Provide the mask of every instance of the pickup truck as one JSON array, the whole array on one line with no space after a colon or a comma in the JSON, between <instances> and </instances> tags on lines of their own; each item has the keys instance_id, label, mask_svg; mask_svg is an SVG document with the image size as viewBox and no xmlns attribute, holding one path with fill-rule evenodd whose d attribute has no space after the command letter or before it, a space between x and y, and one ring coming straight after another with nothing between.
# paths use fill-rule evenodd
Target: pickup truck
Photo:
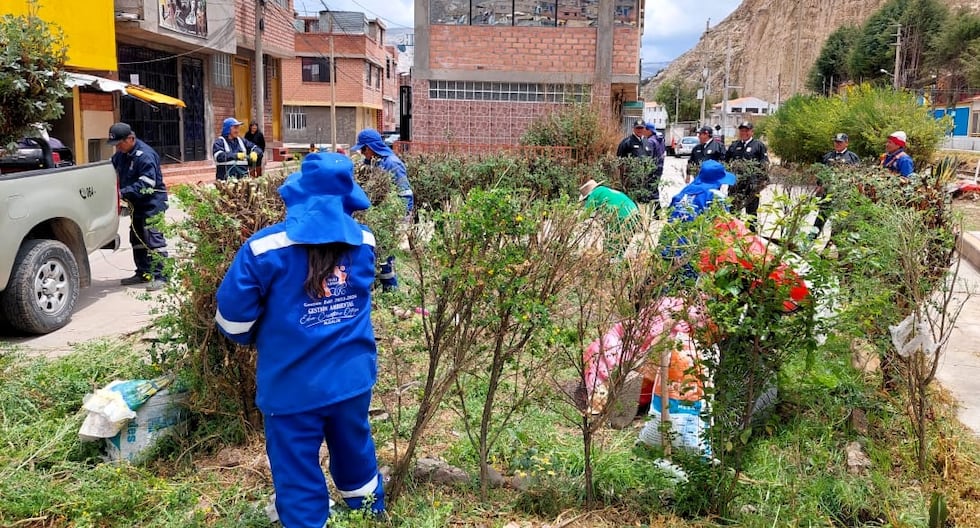
<instances>
[{"instance_id":1,"label":"pickup truck","mask_svg":"<svg viewBox=\"0 0 980 528\"><path fill-rule=\"evenodd\" d=\"M91 272L88 254L100 248L114 249L119 247L119 203L116 173L111 164L106 162L56 168L49 168L5 174L0 163L0 318L13 328L31 334L43 334L59 329L70 321L80 288L90 286ZM50 147L41 140L46 160L51 160Z\"/></svg>"}]
</instances>

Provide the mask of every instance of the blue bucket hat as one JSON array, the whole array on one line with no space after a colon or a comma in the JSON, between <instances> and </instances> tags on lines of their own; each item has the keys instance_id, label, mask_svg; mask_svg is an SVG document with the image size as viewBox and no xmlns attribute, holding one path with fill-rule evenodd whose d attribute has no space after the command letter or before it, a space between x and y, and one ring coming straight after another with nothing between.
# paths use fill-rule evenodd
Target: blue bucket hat
<instances>
[{"instance_id":1,"label":"blue bucket hat","mask_svg":"<svg viewBox=\"0 0 980 528\"><path fill-rule=\"evenodd\" d=\"M380 133L376 129L368 128L359 132L356 139L356 144L351 147L351 151L359 151L366 146L376 153L382 156L390 156L394 154L392 150L385 143Z\"/></svg>"},{"instance_id":2,"label":"blue bucket hat","mask_svg":"<svg viewBox=\"0 0 980 528\"><path fill-rule=\"evenodd\" d=\"M713 160L708 160L701 164L700 170L696 178L694 183L698 183L720 187L722 185L734 185L736 182L736 177L733 173L726 171L724 167L720 162Z\"/></svg>"},{"instance_id":3,"label":"blue bucket hat","mask_svg":"<svg viewBox=\"0 0 980 528\"><path fill-rule=\"evenodd\" d=\"M350 215L355 211L370 208L370 202L365 192L353 179L353 163L348 157L333 153L311 153L305 157L299 172L291 174L278 190L287 208L285 226L286 231L290 238L298 243L317 244L333 242L343 242L358 246L362 241L362 227Z\"/></svg>"},{"instance_id":4,"label":"blue bucket hat","mask_svg":"<svg viewBox=\"0 0 980 528\"><path fill-rule=\"evenodd\" d=\"M228 135L232 126L242 125L242 122L233 117L228 117L223 122L221 135L223 136Z\"/></svg>"}]
</instances>

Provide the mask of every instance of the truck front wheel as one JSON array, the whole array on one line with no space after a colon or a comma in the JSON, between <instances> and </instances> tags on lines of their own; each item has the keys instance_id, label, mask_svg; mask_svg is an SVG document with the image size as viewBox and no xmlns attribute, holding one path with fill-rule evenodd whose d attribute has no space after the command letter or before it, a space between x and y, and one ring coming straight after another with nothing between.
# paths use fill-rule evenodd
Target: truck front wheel
<instances>
[{"instance_id":1,"label":"truck front wheel","mask_svg":"<svg viewBox=\"0 0 980 528\"><path fill-rule=\"evenodd\" d=\"M78 265L71 251L61 242L54 240L27 240L18 252L6 290L0 294L0 311L13 328L32 334L45 334L65 326L70 320L79 293L79 274Z\"/></svg>"}]
</instances>

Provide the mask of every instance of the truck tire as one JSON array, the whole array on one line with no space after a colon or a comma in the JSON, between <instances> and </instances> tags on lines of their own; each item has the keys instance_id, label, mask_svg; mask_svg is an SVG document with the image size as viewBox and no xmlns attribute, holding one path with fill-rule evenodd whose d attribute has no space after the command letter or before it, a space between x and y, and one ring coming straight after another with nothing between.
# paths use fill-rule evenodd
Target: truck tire
<instances>
[{"instance_id":1,"label":"truck tire","mask_svg":"<svg viewBox=\"0 0 980 528\"><path fill-rule=\"evenodd\" d=\"M32 334L45 334L65 326L71 318L79 292L79 268L74 256L64 243L54 240L36 239L26 241L18 252L6 290L0 293L0 312L12 328Z\"/></svg>"}]
</instances>

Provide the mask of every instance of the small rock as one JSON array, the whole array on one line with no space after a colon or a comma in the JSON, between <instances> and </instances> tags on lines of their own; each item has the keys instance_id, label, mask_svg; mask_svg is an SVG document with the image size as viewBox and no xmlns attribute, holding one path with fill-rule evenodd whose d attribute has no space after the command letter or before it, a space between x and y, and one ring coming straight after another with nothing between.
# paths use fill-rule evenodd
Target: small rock
<instances>
[{"instance_id":1,"label":"small rock","mask_svg":"<svg viewBox=\"0 0 980 528\"><path fill-rule=\"evenodd\" d=\"M523 476L513 475L507 480L507 485L513 489L520 491L526 491L530 489L531 481L529 477Z\"/></svg>"},{"instance_id":2,"label":"small rock","mask_svg":"<svg viewBox=\"0 0 980 528\"><path fill-rule=\"evenodd\" d=\"M849 419L852 430L860 436L867 436L869 428L869 422L866 413L861 409L852 409Z\"/></svg>"},{"instance_id":3,"label":"small rock","mask_svg":"<svg viewBox=\"0 0 980 528\"><path fill-rule=\"evenodd\" d=\"M465 483L470 481L469 475L462 469L451 466L444 461L432 458L422 458L417 461L414 474L416 481L428 480L437 484L452 484Z\"/></svg>"},{"instance_id":4,"label":"small rock","mask_svg":"<svg viewBox=\"0 0 980 528\"><path fill-rule=\"evenodd\" d=\"M877 348L866 340L858 338L851 342L852 360L852 367L867 374L877 373L880 369L881 360Z\"/></svg>"},{"instance_id":5,"label":"small rock","mask_svg":"<svg viewBox=\"0 0 980 528\"><path fill-rule=\"evenodd\" d=\"M745 504L747 505L743 505L740 509L741 514L753 514L757 513L757 508L754 506L750 504Z\"/></svg>"},{"instance_id":6,"label":"small rock","mask_svg":"<svg viewBox=\"0 0 980 528\"><path fill-rule=\"evenodd\" d=\"M492 467L488 467L488 480L491 487L497 488L504 487L506 483L504 478L501 473L491 466Z\"/></svg>"},{"instance_id":7,"label":"small rock","mask_svg":"<svg viewBox=\"0 0 980 528\"><path fill-rule=\"evenodd\" d=\"M859 442L854 441L849 443L846 448L848 471L853 474L863 474L871 465L871 459L865 454L861 445Z\"/></svg>"}]
</instances>

